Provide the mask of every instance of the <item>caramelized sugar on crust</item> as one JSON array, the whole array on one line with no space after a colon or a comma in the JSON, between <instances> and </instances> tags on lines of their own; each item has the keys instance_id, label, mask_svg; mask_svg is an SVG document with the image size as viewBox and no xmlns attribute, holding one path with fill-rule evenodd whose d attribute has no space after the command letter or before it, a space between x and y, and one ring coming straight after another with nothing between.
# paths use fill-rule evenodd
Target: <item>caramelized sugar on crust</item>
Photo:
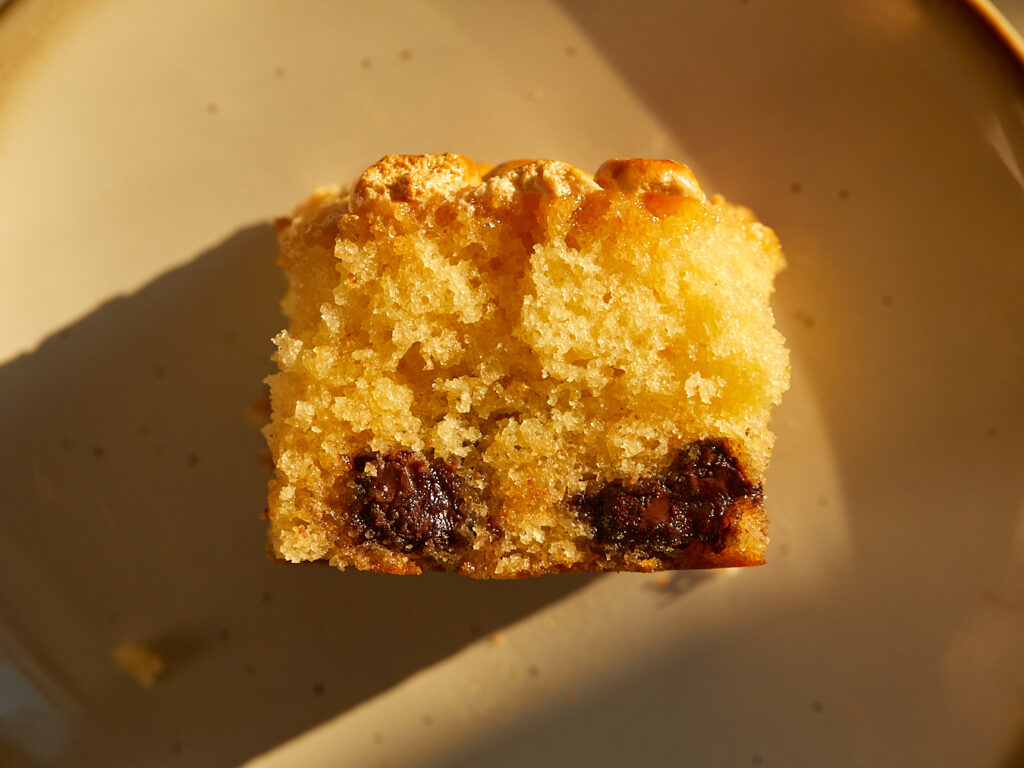
<instances>
[{"instance_id":1,"label":"caramelized sugar on crust","mask_svg":"<svg viewBox=\"0 0 1024 768\"><path fill-rule=\"evenodd\" d=\"M558 161L512 161L485 171L460 155L388 156L365 172L350 191L323 187L280 224L281 259L291 284L283 304L292 324L276 338L279 372L270 378L273 415L266 431L276 469L269 496L270 542L274 556L290 561L327 560L337 566L401 573L448 569L477 577L512 578L545 573L750 565L763 562L768 533L761 488L773 439L767 420L789 382L788 355L768 305L774 277L784 264L777 240L748 210L705 195L689 168L666 160L610 160L593 176Z\"/></svg>"}]
</instances>

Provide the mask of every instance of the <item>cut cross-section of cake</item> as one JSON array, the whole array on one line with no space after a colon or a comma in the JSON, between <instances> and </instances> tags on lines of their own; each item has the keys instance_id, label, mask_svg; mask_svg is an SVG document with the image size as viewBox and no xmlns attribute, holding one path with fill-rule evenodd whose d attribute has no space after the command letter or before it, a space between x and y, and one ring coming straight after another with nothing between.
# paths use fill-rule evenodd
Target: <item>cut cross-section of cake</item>
<instances>
[{"instance_id":1,"label":"cut cross-section of cake","mask_svg":"<svg viewBox=\"0 0 1024 768\"><path fill-rule=\"evenodd\" d=\"M279 225L282 264L291 283L283 305L292 325L276 338L279 372L269 378L273 415L266 432L276 470L269 496L270 548L275 557L293 562L325 560L336 566L403 574L438 570L494 579L558 573L754 565L764 562L768 534L762 488L773 439L767 422L789 382L788 354L768 302L784 259L775 235L746 209L706 195L688 168L675 162L639 159L607 161L593 176L558 161L513 161L488 170L458 155L387 156L364 172L352 189L322 188Z\"/></svg>"}]
</instances>

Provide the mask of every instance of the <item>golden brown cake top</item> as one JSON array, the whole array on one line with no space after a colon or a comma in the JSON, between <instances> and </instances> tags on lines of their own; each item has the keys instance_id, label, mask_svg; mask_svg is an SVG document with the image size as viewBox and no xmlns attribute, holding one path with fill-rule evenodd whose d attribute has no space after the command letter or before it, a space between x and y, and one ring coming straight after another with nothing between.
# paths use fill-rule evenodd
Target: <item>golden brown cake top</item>
<instances>
[{"instance_id":1,"label":"golden brown cake top","mask_svg":"<svg viewBox=\"0 0 1024 768\"><path fill-rule=\"evenodd\" d=\"M602 189L631 194L649 193L677 197L688 197L703 201L707 199L696 178L687 166L673 161L644 159L612 159L604 163L593 176L565 162L552 160L514 160L490 168L477 166L473 161L458 154L449 153L436 155L388 155L362 173L349 198L349 211L356 214L368 211L380 202L403 203L413 206L422 206L439 197L451 199L461 192L475 188L473 195L476 201L502 204L522 194L537 193L550 198L581 196Z\"/></svg>"}]
</instances>

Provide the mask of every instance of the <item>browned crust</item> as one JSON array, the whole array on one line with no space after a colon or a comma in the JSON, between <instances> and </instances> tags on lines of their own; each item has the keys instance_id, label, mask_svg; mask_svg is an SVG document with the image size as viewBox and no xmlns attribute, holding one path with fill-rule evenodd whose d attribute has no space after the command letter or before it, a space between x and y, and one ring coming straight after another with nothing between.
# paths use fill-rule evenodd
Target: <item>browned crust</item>
<instances>
[{"instance_id":1,"label":"browned crust","mask_svg":"<svg viewBox=\"0 0 1024 768\"><path fill-rule=\"evenodd\" d=\"M415 205L421 204L435 197L449 198L459 191L480 184L482 178L474 162L460 155L448 153L440 155L388 155L366 170L356 183L350 197L349 208L352 213L360 213L369 210L378 202L384 200Z\"/></svg>"},{"instance_id":2,"label":"browned crust","mask_svg":"<svg viewBox=\"0 0 1024 768\"><path fill-rule=\"evenodd\" d=\"M556 573L593 573L609 571L650 572L668 570L763 565L768 533L760 484L747 478L726 440L705 438L680 449L674 462L659 473L642 480L613 481L589 496L569 501L564 512L590 521L593 537L581 547L589 553L585 561L569 566L527 566L510 573L499 568L501 557L478 547L458 529L465 502L461 490L465 485L453 463L414 457L408 450L385 456L364 455L350 462L352 477L341 485L349 492L336 494L336 534L363 550L365 556L351 563L359 569L394 574L415 574L427 571L455 571L474 578L517 578ZM491 514L476 523L477 535L501 541L503 534L499 517ZM608 510L618 530L602 539L607 526L599 516ZM654 524L647 519L649 509L661 509L662 519Z\"/></svg>"},{"instance_id":3,"label":"browned crust","mask_svg":"<svg viewBox=\"0 0 1024 768\"><path fill-rule=\"evenodd\" d=\"M607 160L593 176L563 161L540 159L510 160L490 168L475 163L462 155L448 153L439 155L387 155L366 170L357 181L349 197L349 210L353 213L363 213L382 203L428 208L439 198L450 201L460 193L476 187L479 198L500 198L512 190L519 192L539 192L550 197L564 197L602 189L637 195L652 194L706 200L697 178L687 166L673 161L632 158ZM277 226L287 226L289 221L282 218Z\"/></svg>"},{"instance_id":4,"label":"browned crust","mask_svg":"<svg viewBox=\"0 0 1024 768\"><path fill-rule=\"evenodd\" d=\"M555 574L593 574L609 572L631 572L652 573L661 571L760 566L766 563L765 551L768 539L768 523L763 504L750 505L739 504L737 520L742 532L737 543L719 552L697 545L669 556L639 560L622 560L611 563L596 557L570 566L528 567L512 572L496 572L495 563L463 562L453 569L438 562L409 562L403 566L385 562L375 562L359 569L367 571L397 575L413 575L425 572L456 572L466 577L482 579L515 580Z\"/></svg>"}]
</instances>

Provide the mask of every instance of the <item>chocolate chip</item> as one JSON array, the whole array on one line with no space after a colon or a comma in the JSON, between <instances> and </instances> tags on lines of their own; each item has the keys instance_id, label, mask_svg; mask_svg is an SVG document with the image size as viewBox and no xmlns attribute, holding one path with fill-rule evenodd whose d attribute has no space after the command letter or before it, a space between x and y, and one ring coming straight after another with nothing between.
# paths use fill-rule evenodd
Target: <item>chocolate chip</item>
<instances>
[{"instance_id":1,"label":"chocolate chip","mask_svg":"<svg viewBox=\"0 0 1024 768\"><path fill-rule=\"evenodd\" d=\"M493 541L500 541L504 539L505 533L502 525L499 521L497 517L492 515L487 517L484 526L484 528L491 537Z\"/></svg>"},{"instance_id":2,"label":"chocolate chip","mask_svg":"<svg viewBox=\"0 0 1024 768\"><path fill-rule=\"evenodd\" d=\"M690 444L680 451L665 473L631 482L615 480L597 492L576 500L581 513L595 528L595 541L599 549L635 552L644 557L661 555L699 543L718 553L726 547L738 512L732 506L742 498L760 499L761 488L747 479L724 439L703 439Z\"/></svg>"},{"instance_id":3,"label":"chocolate chip","mask_svg":"<svg viewBox=\"0 0 1024 768\"><path fill-rule=\"evenodd\" d=\"M465 517L460 481L453 464L437 459L427 461L416 458L410 451L401 451L393 454L356 457L353 463L356 476L354 523L365 539L389 548L406 552L449 552L465 544L459 528Z\"/></svg>"}]
</instances>

